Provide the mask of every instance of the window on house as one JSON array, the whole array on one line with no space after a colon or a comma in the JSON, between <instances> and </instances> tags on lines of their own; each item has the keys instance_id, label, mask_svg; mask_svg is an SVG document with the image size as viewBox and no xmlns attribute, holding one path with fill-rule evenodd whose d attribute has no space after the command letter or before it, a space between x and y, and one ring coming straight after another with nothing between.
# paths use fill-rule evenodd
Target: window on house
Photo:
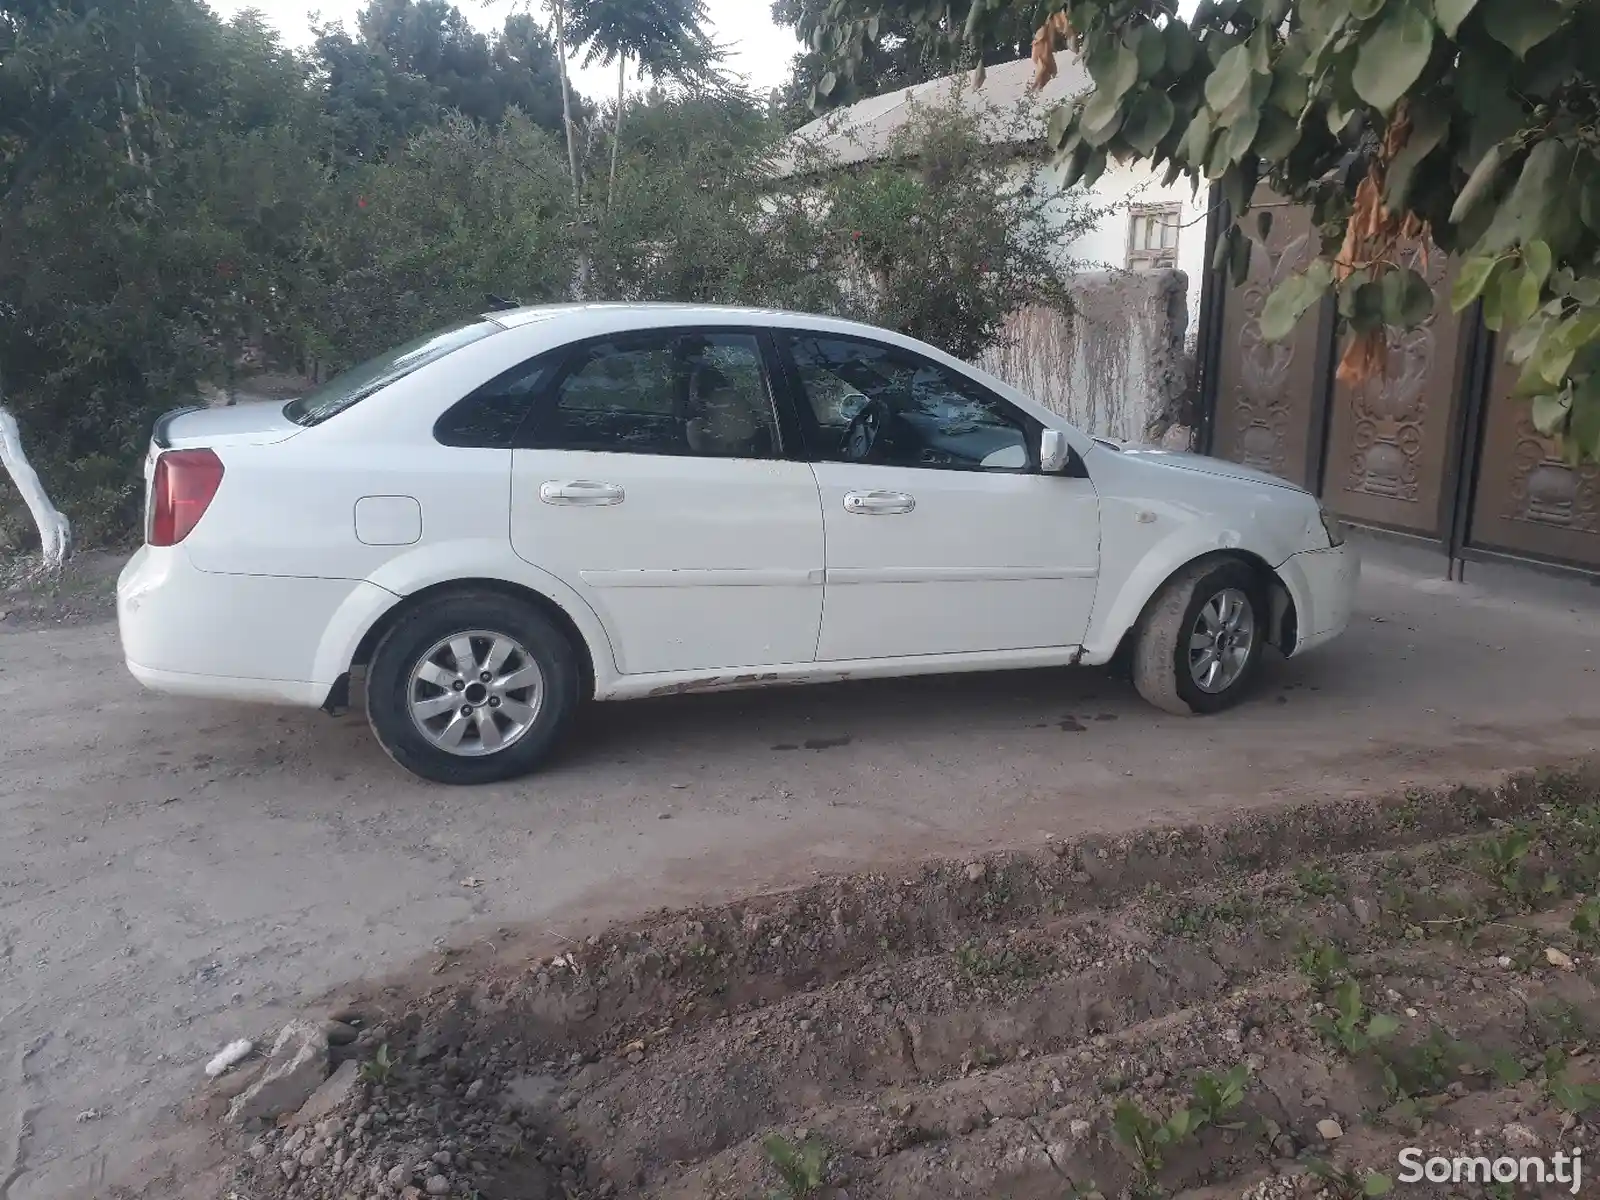
<instances>
[{"instance_id":1,"label":"window on house","mask_svg":"<svg viewBox=\"0 0 1600 1200\"><path fill-rule=\"evenodd\" d=\"M1181 219L1181 205L1139 206L1131 214L1128 267L1134 270L1146 270L1175 267Z\"/></svg>"}]
</instances>

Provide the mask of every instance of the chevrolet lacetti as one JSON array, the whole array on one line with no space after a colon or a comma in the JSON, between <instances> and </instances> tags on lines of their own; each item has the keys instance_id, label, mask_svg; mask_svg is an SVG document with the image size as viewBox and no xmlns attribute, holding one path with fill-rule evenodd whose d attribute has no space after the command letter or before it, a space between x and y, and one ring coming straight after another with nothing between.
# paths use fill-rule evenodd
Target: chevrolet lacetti
<instances>
[{"instance_id":1,"label":"chevrolet lacetti","mask_svg":"<svg viewBox=\"0 0 1600 1200\"><path fill-rule=\"evenodd\" d=\"M914 339L856 323L777 311L663 305L571 305L500 311L455 325L375 358L291 401L176 410L157 420L147 461L146 539L118 580L118 621L128 669L150 689L204 698L343 708L357 678L375 737L401 766L430 780L466 785L526 774L550 753L580 702L787 683L1109 662L1123 651L1140 694L1169 713L1216 713L1245 694L1268 646L1294 656L1337 635L1349 622L1360 563L1336 524L1301 487L1245 467L1192 455L1133 449L1086 435L1007 385Z\"/></svg>"}]
</instances>

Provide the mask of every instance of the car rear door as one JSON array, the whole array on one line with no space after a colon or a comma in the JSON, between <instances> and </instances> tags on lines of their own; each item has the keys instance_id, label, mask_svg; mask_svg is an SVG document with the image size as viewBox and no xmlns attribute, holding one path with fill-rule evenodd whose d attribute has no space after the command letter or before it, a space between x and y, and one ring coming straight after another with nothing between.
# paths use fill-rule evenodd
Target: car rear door
<instances>
[{"instance_id":1,"label":"car rear door","mask_svg":"<svg viewBox=\"0 0 1600 1200\"><path fill-rule=\"evenodd\" d=\"M1093 606L1099 566L1099 500L1089 479L1038 473L1039 423L971 378L902 348L853 337L796 331L777 334L811 449L824 512L827 586L818 661L1070 647L1081 644Z\"/></svg>"},{"instance_id":2,"label":"car rear door","mask_svg":"<svg viewBox=\"0 0 1600 1200\"><path fill-rule=\"evenodd\" d=\"M756 330L674 328L600 338L573 346L534 402L512 455L511 534L514 552L573 586L606 624L621 674L760 667L813 661L819 631L823 589L823 526L816 480L801 456L789 457L769 374L766 334Z\"/></svg>"}]
</instances>

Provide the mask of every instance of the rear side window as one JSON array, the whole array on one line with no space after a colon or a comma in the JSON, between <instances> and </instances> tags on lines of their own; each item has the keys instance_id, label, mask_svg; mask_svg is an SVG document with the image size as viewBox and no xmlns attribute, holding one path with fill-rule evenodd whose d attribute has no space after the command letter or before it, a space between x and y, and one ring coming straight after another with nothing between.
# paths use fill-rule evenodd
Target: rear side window
<instances>
[{"instance_id":1,"label":"rear side window","mask_svg":"<svg viewBox=\"0 0 1600 1200\"><path fill-rule=\"evenodd\" d=\"M552 377L559 358L559 352L523 362L480 387L448 409L435 424L434 437L441 445L455 447L505 449L512 447L517 432L535 401Z\"/></svg>"},{"instance_id":2,"label":"rear side window","mask_svg":"<svg viewBox=\"0 0 1600 1200\"><path fill-rule=\"evenodd\" d=\"M282 411L291 420L304 427L319 424L421 368L500 330L494 322L474 320L417 339L339 374L305 395L288 403Z\"/></svg>"},{"instance_id":3,"label":"rear side window","mask_svg":"<svg viewBox=\"0 0 1600 1200\"><path fill-rule=\"evenodd\" d=\"M776 456L779 446L776 419L760 344L755 336L740 331L658 331L591 343L575 352L519 437L518 445L531 448L706 457L766 459Z\"/></svg>"}]
</instances>

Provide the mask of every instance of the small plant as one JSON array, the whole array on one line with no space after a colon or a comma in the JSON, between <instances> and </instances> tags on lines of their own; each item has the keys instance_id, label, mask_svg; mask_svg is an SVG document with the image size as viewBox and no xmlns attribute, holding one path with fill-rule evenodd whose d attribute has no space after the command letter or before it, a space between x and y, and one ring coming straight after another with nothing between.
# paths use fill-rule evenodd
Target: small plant
<instances>
[{"instance_id":1,"label":"small plant","mask_svg":"<svg viewBox=\"0 0 1600 1200\"><path fill-rule=\"evenodd\" d=\"M1320 991L1326 991L1345 976L1349 966L1347 957L1339 947L1330 941L1302 936L1295 951L1294 960L1297 969Z\"/></svg>"},{"instance_id":2,"label":"small plant","mask_svg":"<svg viewBox=\"0 0 1600 1200\"><path fill-rule=\"evenodd\" d=\"M1433 1095L1443 1091L1458 1074L1458 1067L1467 1061L1468 1055L1462 1046L1435 1027L1426 1040L1413 1046L1390 1048L1382 1051L1385 1089L1391 1099L1404 1103L1416 1097ZM1420 1106L1411 1106L1420 1113Z\"/></svg>"},{"instance_id":3,"label":"small plant","mask_svg":"<svg viewBox=\"0 0 1600 1200\"><path fill-rule=\"evenodd\" d=\"M1031 956L1007 945L993 951L977 940L970 940L955 949L956 964L965 974L975 979L1028 979L1040 973L1039 963Z\"/></svg>"},{"instance_id":4,"label":"small plant","mask_svg":"<svg viewBox=\"0 0 1600 1200\"><path fill-rule=\"evenodd\" d=\"M1479 846L1479 859L1485 874L1509 897L1520 906L1532 906L1542 901L1557 899L1563 894L1564 886L1559 875L1549 871L1541 877L1529 873L1527 861L1533 850L1533 833L1526 825L1519 825L1500 837L1487 839Z\"/></svg>"},{"instance_id":5,"label":"small plant","mask_svg":"<svg viewBox=\"0 0 1600 1200\"><path fill-rule=\"evenodd\" d=\"M1167 1152L1196 1135L1208 1125L1220 1125L1219 1118L1242 1102L1249 1071L1247 1064L1239 1063L1220 1078L1203 1071L1196 1078L1189 1103L1176 1109L1164 1121L1147 1112L1133 1100L1118 1100L1113 1112L1113 1134L1132 1154L1143 1179L1145 1193L1163 1166Z\"/></svg>"},{"instance_id":6,"label":"small plant","mask_svg":"<svg viewBox=\"0 0 1600 1200\"><path fill-rule=\"evenodd\" d=\"M829 1152L825 1143L809 1135L797 1146L782 1135L775 1133L767 1136L762 1143L764 1153L778 1175L783 1189L772 1195L795 1200L813 1195L823 1186Z\"/></svg>"},{"instance_id":7,"label":"small plant","mask_svg":"<svg viewBox=\"0 0 1600 1200\"><path fill-rule=\"evenodd\" d=\"M1295 882L1304 894L1318 898L1326 898L1337 894L1343 890L1343 881L1338 875L1321 864L1305 864L1294 868Z\"/></svg>"},{"instance_id":8,"label":"small plant","mask_svg":"<svg viewBox=\"0 0 1600 1200\"><path fill-rule=\"evenodd\" d=\"M1580 945L1593 949L1600 945L1600 896L1589 896L1578 906L1568 926Z\"/></svg>"},{"instance_id":9,"label":"small plant","mask_svg":"<svg viewBox=\"0 0 1600 1200\"><path fill-rule=\"evenodd\" d=\"M1163 932L1174 935L1202 935L1218 924L1241 924L1257 916L1257 909L1248 899L1237 897L1226 897L1213 903L1203 901L1190 903L1178 902L1168 909L1163 922Z\"/></svg>"},{"instance_id":10,"label":"small plant","mask_svg":"<svg viewBox=\"0 0 1600 1200\"><path fill-rule=\"evenodd\" d=\"M1193 1087L1191 1109L1197 1120L1196 1129L1206 1125L1223 1125L1219 1119L1242 1103L1245 1085L1249 1077L1249 1066L1240 1062L1219 1077L1203 1071L1196 1076Z\"/></svg>"},{"instance_id":11,"label":"small plant","mask_svg":"<svg viewBox=\"0 0 1600 1200\"><path fill-rule=\"evenodd\" d=\"M386 1085L392 1077L395 1065L390 1055L388 1043L379 1046L373 1058L362 1063L358 1071L358 1077L364 1082L380 1086Z\"/></svg>"},{"instance_id":12,"label":"small plant","mask_svg":"<svg viewBox=\"0 0 1600 1200\"><path fill-rule=\"evenodd\" d=\"M1529 1072L1515 1056L1503 1050L1494 1053L1490 1058L1488 1066L1490 1074L1498 1087L1509 1087L1517 1085L1527 1078Z\"/></svg>"},{"instance_id":13,"label":"small plant","mask_svg":"<svg viewBox=\"0 0 1600 1200\"><path fill-rule=\"evenodd\" d=\"M1340 1169L1322 1159L1313 1159L1307 1162L1307 1168L1312 1175L1322 1180L1324 1185L1323 1193L1330 1200L1362 1200L1369 1197L1379 1197L1387 1195L1392 1191L1393 1181L1389 1176L1373 1171L1359 1171L1355 1169Z\"/></svg>"},{"instance_id":14,"label":"small plant","mask_svg":"<svg viewBox=\"0 0 1600 1200\"><path fill-rule=\"evenodd\" d=\"M1559 1047L1551 1047L1544 1056L1544 1089L1551 1103L1558 1108L1580 1118L1600 1106L1600 1083L1580 1083L1570 1077L1566 1053Z\"/></svg>"},{"instance_id":15,"label":"small plant","mask_svg":"<svg viewBox=\"0 0 1600 1200\"><path fill-rule=\"evenodd\" d=\"M1396 1033L1400 1027L1399 1020L1388 1013L1369 1013L1362 999L1359 986L1354 979L1346 979L1336 990L1332 999L1332 1011L1313 1014L1310 1025L1325 1041L1352 1056L1366 1051Z\"/></svg>"}]
</instances>

